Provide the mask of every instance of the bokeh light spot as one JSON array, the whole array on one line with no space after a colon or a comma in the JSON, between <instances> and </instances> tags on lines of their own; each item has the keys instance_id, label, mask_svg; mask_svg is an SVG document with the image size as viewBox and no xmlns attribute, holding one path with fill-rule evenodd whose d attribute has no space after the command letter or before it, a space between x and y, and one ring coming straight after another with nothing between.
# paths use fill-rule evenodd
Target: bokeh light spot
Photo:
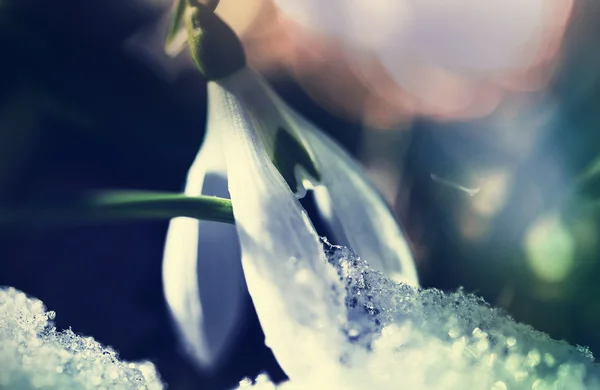
<instances>
[{"instance_id":1,"label":"bokeh light spot","mask_svg":"<svg viewBox=\"0 0 600 390\"><path fill-rule=\"evenodd\" d=\"M574 256L575 246L574 239L557 214L555 212L542 215L531 224L526 233L525 238L525 249L529 265L536 276L544 282L555 283L563 281L568 275L572 269L574 264Z\"/></svg>"}]
</instances>

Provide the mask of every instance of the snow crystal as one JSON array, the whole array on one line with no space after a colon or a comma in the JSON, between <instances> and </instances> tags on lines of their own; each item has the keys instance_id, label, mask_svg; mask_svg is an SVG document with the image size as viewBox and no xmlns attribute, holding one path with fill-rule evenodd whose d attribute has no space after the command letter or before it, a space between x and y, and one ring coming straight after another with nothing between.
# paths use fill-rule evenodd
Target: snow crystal
<instances>
[{"instance_id":1,"label":"snow crystal","mask_svg":"<svg viewBox=\"0 0 600 390\"><path fill-rule=\"evenodd\" d=\"M43 303L39 300L27 297L24 293L12 288L0 288L0 389L14 390L45 389L78 390L82 389L149 390L157 390L163 388L154 366L150 362L132 363L119 361L115 351L101 345L92 338L79 336L68 330L57 332L51 321L56 316L53 311L46 312Z\"/></svg>"},{"instance_id":2,"label":"snow crystal","mask_svg":"<svg viewBox=\"0 0 600 390\"><path fill-rule=\"evenodd\" d=\"M418 289L391 281L365 263L348 249L326 244L325 247L330 263L335 266L346 290L346 305L348 317L342 332L347 336L346 351L339 364L346 368L349 379L342 384L327 384L328 389L389 389L396 388L416 390L600 390L600 368L587 348L570 346L566 342L556 341L526 325L516 323L502 311L492 308L480 298L460 291L447 293L434 289ZM271 390L305 390L322 384L329 376L315 364L312 378L306 378L301 383L294 380L275 387L264 374L255 381L243 380L238 389Z\"/></svg>"}]
</instances>

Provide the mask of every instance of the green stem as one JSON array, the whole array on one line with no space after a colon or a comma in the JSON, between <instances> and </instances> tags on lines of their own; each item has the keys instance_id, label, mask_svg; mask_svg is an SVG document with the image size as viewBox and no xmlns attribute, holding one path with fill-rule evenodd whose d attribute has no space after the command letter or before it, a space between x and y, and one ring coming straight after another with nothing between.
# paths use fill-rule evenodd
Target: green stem
<instances>
[{"instance_id":1,"label":"green stem","mask_svg":"<svg viewBox=\"0 0 600 390\"><path fill-rule=\"evenodd\" d=\"M187 0L175 0L173 6L170 24L165 45L166 52L170 54L176 53L179 48L177 44L181 34L188 34L185 30L183 19L187 4Z\"/></svg>"},{"instance_id":2,"label":"green stem","mask_svg":"<svg viewBox=\"0 0 600 390\"><path fill-rule=\"evenodd\" d=\"M94 192L78 198L73 202L40 206L24 209L17 209L0 211L0 226L9 228L20 227L79 224L98 223L114 221L170 219L176 217L184 217L235 224L231 203L229 199L207 196L186 196L182 194L142 191L107 190Z\"/></svg>"}]
</instances>

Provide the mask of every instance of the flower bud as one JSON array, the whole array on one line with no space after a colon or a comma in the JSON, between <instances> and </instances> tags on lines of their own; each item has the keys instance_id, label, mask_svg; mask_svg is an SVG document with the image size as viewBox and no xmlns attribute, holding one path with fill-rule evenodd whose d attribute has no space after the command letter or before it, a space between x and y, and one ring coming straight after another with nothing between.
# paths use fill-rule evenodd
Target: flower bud
<instances>
[{"instance_id":1,"label":"flower bud","mask_svg":"<svg viewBox=\"0 0 600 390\"><path fill-rule=\"evenodd\" d=\"M233 30L213 12L217 2L213 0L208 2L207 6L196 0L188 0L188 6L185 12L185 19L189 45L192 57L196 65L207 80L219 80L246 66L246 60L243 46Z\"/></svg>"}]
</instances>

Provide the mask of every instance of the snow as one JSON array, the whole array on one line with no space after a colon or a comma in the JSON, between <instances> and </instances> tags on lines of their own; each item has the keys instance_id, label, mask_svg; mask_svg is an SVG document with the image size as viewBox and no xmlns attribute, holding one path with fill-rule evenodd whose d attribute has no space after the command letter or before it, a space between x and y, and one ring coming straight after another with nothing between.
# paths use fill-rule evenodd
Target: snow
<instances>
[{"instance_id":1,"label":"snow","mask_svg":"<svg viewBox=\"0 0 600 390\"><path fill-rule=\"evenodd\" d=\"M71 330L57 331L52 322L55 316L54 311L46 311L43 303L38 299L27 297L24 293L13 288L0 288L0 389L13 390L44 389L78 390L89 389L142 390L158 390L164 388L152 363L147 362L131 363L119 360L115 351L100 344L92 338L77 335Z\"/></svg>"},{"instance_id":2,"label":"snow","mask_svg":"<svg viewBox=\"0 0 600 390\"><path fill-rule=\"evenodd\" d=\"M242 381L238 389L259 390L355 389L460 390L587 390L600 389L600 369L588 349L554 340L528 326L517 323L501 311L490 307L480 298L460 291L445 293L435 289L420 289L392 281L370 267L348 249L325 243L324 247L330 264L337 272L345 288L346 317L338 331L343 335L344 343L335 371L344 375L332 375L331 364L319 364L319 353L296 356L310 366L310 374L276 386L264 375ZM130 363L120 361L114 350L104 347L91 338L76 335L71 330L57 331L51 322L56 313L45 310L43 303L13 288L0 289L0 389L117 389L154 390L163 388L154 366L150 362ZM303 343L301 337L289 341L289 347Z\"/></svg>"},{"instance_id":3,"label":"snow","mask_svg":"<svg viewBox=\"0 0 600 390\"><path fill-rule=\"evenodd\" d=\"M326 365L315 362L310 377L292 380L277 387L263 374L255 383L247 379L240 383L239 389L278 390L306 390L311 388L346 389L469 390L571 390L600 389L600 369L587 348L570 346L565 342L552 340L549 336L526 325L517 323L500 310L492 308L480 298L461 291L447 293L434 289L419 289L391 281L371 268L348 249L325 244L330 264L335 266L346 290L347 319L342 331L346 337L345 352L338 359L346 374L343 382L328 376ZM311 360L311 355L297 358ZM290 343L302 343L301 339Z\"/></svg>"}]
</instances>

